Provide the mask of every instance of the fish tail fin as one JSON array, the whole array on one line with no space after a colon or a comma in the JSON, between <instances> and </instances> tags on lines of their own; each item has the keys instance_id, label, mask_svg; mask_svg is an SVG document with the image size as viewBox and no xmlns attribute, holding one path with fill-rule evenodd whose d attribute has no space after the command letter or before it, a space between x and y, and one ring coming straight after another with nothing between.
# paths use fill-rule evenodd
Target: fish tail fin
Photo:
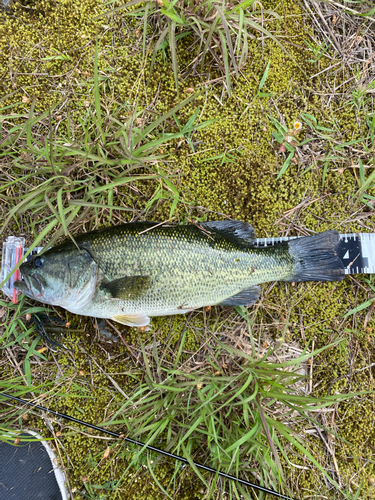
<instances>
[{"instance_id":1,"label":"fish tail fin","mask_svg":"<svg viewBox=\"0 0 375 500\"><path fill-rule=\"evenodd\" d=\"M344 266L341 260L337 255L336 248L339 241L339 233L336 231L327 231L320 234L296 239L289 241L289 252L295 261L295 273L292 278L284 281L296 282L301 281L339 281L343 279L345 275Z\"/></svg>"}]
</instances>

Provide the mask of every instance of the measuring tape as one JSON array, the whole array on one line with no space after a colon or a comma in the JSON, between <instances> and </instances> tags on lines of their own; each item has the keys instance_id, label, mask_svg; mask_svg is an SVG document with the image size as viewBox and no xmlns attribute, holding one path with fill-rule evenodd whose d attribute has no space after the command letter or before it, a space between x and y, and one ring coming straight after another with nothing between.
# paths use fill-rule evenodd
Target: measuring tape
<instances>
[{"instance_id":1,"label":"measuring tape","mask_svg":"<svg viewBox=\"0 0 375 500\"><path fill-rule=\"evenodd\" d=\"M339 235L339 242L336 249L338 257L342 260L345 270L345 274L375 274L375 233L348 233ZM20 237L9 236L3 246L1 267L0 274L0 282L3 282L16 266L27 251L29 249L24 247L25 243L25 239ZM14 281L21 278L19 268L4 285L1 289L14 303L18 302L19 291L14 288ZM293 239L300 238L300 237L288 237L256 238L254 241L254 246L261 247L267 247L276 245ZM29 260L32 256L41 251L44 247L36 247L29 255L26 260Z\"/></svg>"}]
</instances>

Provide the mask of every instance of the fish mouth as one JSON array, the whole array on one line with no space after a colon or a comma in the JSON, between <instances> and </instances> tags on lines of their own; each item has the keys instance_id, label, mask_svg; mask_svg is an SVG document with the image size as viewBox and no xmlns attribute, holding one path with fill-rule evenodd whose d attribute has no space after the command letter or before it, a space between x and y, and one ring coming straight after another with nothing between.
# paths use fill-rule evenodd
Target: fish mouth
<instances>
[{"instance_id":1,"label":"fish mouth","mask_svg":"<svg viewBox=\"0 0 375 500\"><path fill-rule=\"evenodd\" d=\"M31 289L30 282L26 275L24 275L21 280L16 280L14 283L14 288L19 291L27 295L30 295L31 293Z\"/></svg>"},{"instance_id":2,"label":"fish mouth","mask_svg":"<svg viewBox=\"0 0 375 500\"><path fill-rule=\"evenodd\" d=\"M18 290L31 298L40 299L43 295L44 287L40 279L35 275L27 276L29 275L23 275L23 281L18 280L14 282L14 287Z\"/></svg>"}]
</instances>

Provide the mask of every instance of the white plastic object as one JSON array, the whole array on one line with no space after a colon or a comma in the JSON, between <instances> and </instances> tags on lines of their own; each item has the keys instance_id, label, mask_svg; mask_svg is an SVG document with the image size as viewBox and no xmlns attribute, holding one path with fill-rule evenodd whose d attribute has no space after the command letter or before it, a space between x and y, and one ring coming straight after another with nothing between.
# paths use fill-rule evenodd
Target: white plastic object
<instances>
[{"instance_id":1,"label":"white plastic object","mask_svg":"<svg viewBox=\"0 0 375 500\"><path fill-rule=\"evenodd\" d=\"M29 248L25 248L25 238L21 237L9 236L3 244L2 255L2 259L0 273L0 283L2 283L18 264ZM14 282L22 279L21 274L19 269L17 269L1 288L4 294L10 298L13 303L17 303L20 292L14 288ZM44 247L35 247L26 260L27 260L37 253L41 251Z\"/></svg>"}]
</instances>

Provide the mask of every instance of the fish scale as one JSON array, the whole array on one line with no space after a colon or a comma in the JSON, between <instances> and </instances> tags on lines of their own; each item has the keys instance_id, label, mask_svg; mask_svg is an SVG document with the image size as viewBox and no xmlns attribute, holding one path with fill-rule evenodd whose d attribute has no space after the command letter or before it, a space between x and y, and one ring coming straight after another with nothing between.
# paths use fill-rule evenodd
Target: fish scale
<instances>
[{"instance_id":1,"label":"fish scale","mask_svg":"<svg viewBox=\"0 0 375 500\"><path fill-rule=\"evenodd\" d=\"M191 226L163 227L159 227L141 234L143 227L127 225L116 235L114 231L94 234L90 237L77 238L77 243L83 243L92 249L93 255L100 255L102 269L108 279L130 276L137 272L151 277L154 286L138 302L130 301L126 308L135 312L149 311L149 315L156 315L163 312L167 308L191 310L209 303L216 303L247 288L259 283L259 275L266 279L275 279L275 274L282 278L286 273L285 259L282 259L279 272L276 259L273 267L270 266L270 255L255 255L253 250L239 250L238 246L218 235L207 235L198 228ZM268 250L266 254L271 254L281 257L280 253ZM141 248L141 263L138 259ZM254 272L248 272L252 267Z\"/></svg>"},{"instance_id":2,"label":"fish scale","mask_svg":"<svg viewBox=\"0 0 375 500\"><path fill-rule=\"evenodd\" d=\"M239 272L239 265L234 262L239 253L224 241L218 242L214 249L209 238L199 231L195 231L196 239L191 238L187 232L180 231L173 234L173 228L159 228L144 234L138 234L141 228L133 227L127 227L120 237L114 237L113 246L118 248L114 251L108 251L108 241L99 234L90 241L94 254L106 255L102 260L103 271L106 277L114 279L121 276L129 276L137 273L150 276L154 285L137 304L131 302L130 306L137 311L148 310L151 314L161 311L167 307L196 308L203 298L207 301L207 294L212 293L217 294L218 280L224 282L225 292L218 295L226 297L228 288L243 280ZM228 272L228 257L219 254L224 251L231 253L233 266L232 273ZM140 247L142 251L141 261L139 254ZM233 280L233 272L237 274ZM238 284L234 291L239 290ZM211 289L216 284L216 290ZM246 260L242 256L242 263ZM159 273L162 267L163 273Z\"/></svg>"}]
</instances>

